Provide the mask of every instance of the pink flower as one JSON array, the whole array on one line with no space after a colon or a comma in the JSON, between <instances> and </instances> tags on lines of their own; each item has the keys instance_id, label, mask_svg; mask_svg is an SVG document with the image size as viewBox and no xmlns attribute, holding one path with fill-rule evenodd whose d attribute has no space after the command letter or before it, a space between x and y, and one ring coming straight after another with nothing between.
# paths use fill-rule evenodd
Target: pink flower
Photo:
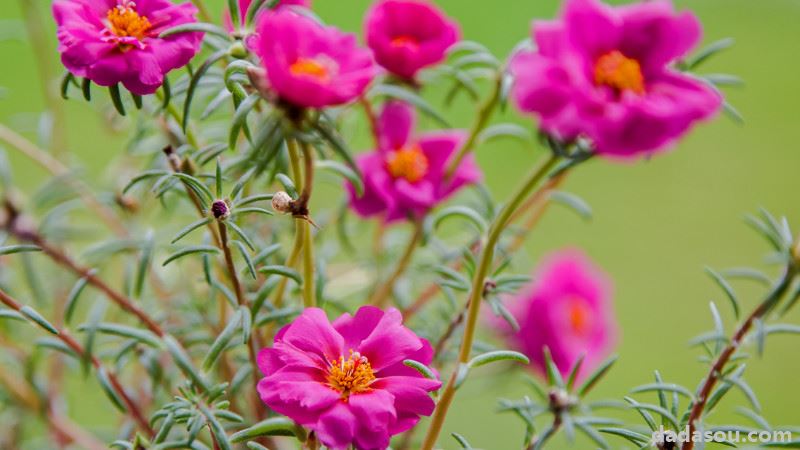
<instances>
[{"instance_id":1,"label":"pink flower","mask_svg":"<svg viewBox=\"0 0 800 450\"><path fill-rule=\"evenodd\" d=\"M352 445L361 450L388 448L390 437L408 430L418 422L420 415L431 415L435 404L427 393L440 388L441 382L423 377L419 372L404 365L402 361L410 359L429 365L433 357L433 351L429 343L401 324L401 314L393 308L385 312L375 307L363 306L353 316L344 314L331 324L321 309L311 307L277 333L273 347L262 350L258 358L259 367L265 375L257 387L262 400L275 411L314 431L322 443L333 449L345 449Z\"/></svg>"},{"instance_id":2,"label":"pink flower","mask_svg":"<svg viewBox=\"0 0 800 450\"><path fill-rule=\"evenodd\" d=\"M517 80L512 94L520 110L536 114L540 118L542 128L559 138L571 139L583 134L591 139L598 153L619 158L627 158L651 154L670 146L696 122L712 117L720 108L722 100L720 95L708 85L672 68L672 63L686 56L701 38L701 27L695 16L688 12L676 13L668 0L658 0L617 7L608 6L596 0L568 0L560 20L534 22L533 35L538 50L519 52L511 62L511 70Z\"/></svg>"},{"instance_id":3,"label":"pink flower","mask_svg":"<svg viewBox=\"0 0 800 450\"><path fill-rule=\"evenodd\" d=\"M447 17L439 8L425 0L383 0L376 3L368 12L365 25L365 32L368 45L373 51L377 62L391 73L403 78L412 79L419 70L440 62L445 58L447 50L460 39L460 31L458 25Z\"/></svg>"},{"instance_id":4,"label":"pink flower","mask_svg":"<svg viewBox=\"0 0 800 450\"><path fill-rule=\"evenodd\" d=\"M348 103L362 94L377 71L369 51L358 47L354 35L346 34L335 28L323 26L311 18L283 8L276 11L260 14L257 25L256 52L261 57L269 86L281 99L295 106L320 108Z\"/></svg>"},{"instance_id":5,"label":"pink flower","mask_svg":"<svg viewBox=\"0 0 800 450\"><path fill-rule=\"evenodd\" d=\"M58 49L63 63L73 75L87 78L102 86L109 86L121 83L134 94L143 95L154 93L162 84L165 76L171 70L185 66L199 50L203 34L198 32L179 33L165 38L158 37L161 32L178 25L195 22L196 8L189 2L177 5L165 0L54 0L52 8L57 25Z\"/></svg>"},{"instance_id":6,"label":"pink flower","mask_svg":"<svg viewBox=\"0 0 800 450\"><path fill-rule=\"evenodd\" d=\"M450 179L445 180L445 172L452 158L465 141L465 133L458 130L431 132L414 137L415 115L413 107L401 102L388 102L379 117L379 148L358 158L357 163L364 177L364 194L359 197L352 185L348 184L351 206L362 218L381 214L386 222L412 218L419 218L432 208L466 185L478 182L481 178L481 173L472 155L465 157Z\"/></svg>"},{"instance_id":7,"label":"pink flower","mask_svg":"<svg viewBox=\"0 0 800 450\"><path fill-rule=\"evenodd\" d=\"M534 370L543 375L546 370L543 348L549 348L554 362L562 375L566 376L581 356L585 356L578 378L585 377L609 355L617 341L617 328L611 305L611 284L607 276L577 249L555 253L546 258L534 276L534 281L509 302L508 307L520 326L519 332L514 332L506 322L493 318L492 323L506 335L511 346L527 355Z\"/></svg>"},{"instance_id":8,"label":"pink flower","mask_svg":"<svg viewBox=\"0 0 800 450\"><path fill-rule=\"evenodd\" d=\"M275 7L288 6L292 6L311 7L311 0L280 0ZM240 23L244 23L249 9L254 0L238 0L240 15ZM223 23L226 30L230 32L234 31L230 11L226 10L223 19Z\"/></svg>"}]
</instances>

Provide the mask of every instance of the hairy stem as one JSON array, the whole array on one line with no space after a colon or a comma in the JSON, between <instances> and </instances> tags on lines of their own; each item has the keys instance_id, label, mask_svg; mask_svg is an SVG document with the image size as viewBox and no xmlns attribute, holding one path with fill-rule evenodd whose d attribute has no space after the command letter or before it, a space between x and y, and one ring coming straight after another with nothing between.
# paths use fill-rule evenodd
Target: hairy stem
<instances>
[{"instance_id":1,"label":"hairy stem","mask_svg":"<svg viewBox=\"0 0 800 450\"><path fill-rule=\"evenodd\" d=\"M141 430L151 436L155 433L154 432L138 405L130 398L117 377L115 373L104 368L100 360L93 355L90 355L90 360L93 367L98 371L104 371L108 376L112 388L124 403L126 408ZM57 333L56 337L81 357L86 357L86 350L64 329L57 329ZM9 308L18 312L22 312L23 306L0 288L0 301Z\"/></svg>"},{"instance_id":2,"label":"hairy stem","mask_svg":"<svg viewBox=\"0 0 800 450\"><path fill-rule=\"evenodd\" d=\"M681 450L692 450L694 446L692 437L697 427L697 421L701 419L709 397L713 389L722 376L725 367L739 347L756 320L762 318L787 291L792 281L797 274L797 268L791 262L786 268L781 278L775 285L767 296L736 330L730 342L721 352L712 366L704 381L690 412L688 420L689 432L689 440L682 445Z\"/></svg>"},{"instance_id":3,"label":"hairy stem","mask_svg":"<svg viewBox=\"0 0 800 450\"><path fill-rule=\"evenodd\" d=\"M551 155L537 167L531 173L525 181L512 196L510 201L504 206L491 225L481 257L474 276L469 298L470 303L458 358L458 363L466 363L469 359L474 338L487 275L493 262L495 248L504 230L510 221L511 217L532 191L555 165L558 160L557 156ZM431 450L435 445L442 428L447 413L455 394L456 371L454 370L435 409L430 426L422 447L423 450Z\"/></svg>"},{"instance_id":4,"label":"hairy stem","mask_svg":"<svg viewBox=\"0 0 800 450\"><path fill-rule=\"evenodd\" d=\"M479 109L474 123L471 128L467 139L465 143L449 165L445 173L446 180L451 178L465 157L474 150L480 133L487 125L495 108L499 101L502 85L502 74L498 74L489 97L484 101Z\"/></svg>"},{"instance_id":5,"label":"hairy stem","mask_svg":"<svg viewBox=\"0 0 800 450\"><path fill-rule=\"evenodd\" d=\"M378 307L383 308L386 304L393 291L394 286L406 271L412 259L414 253L423 235L423 224L421 220L417 220L414 224L414 229L410 239L406 246L404 251L393 272L385 282L379 284L378 288L374 292L368 303Z\"/></svg>"}]
</instances>

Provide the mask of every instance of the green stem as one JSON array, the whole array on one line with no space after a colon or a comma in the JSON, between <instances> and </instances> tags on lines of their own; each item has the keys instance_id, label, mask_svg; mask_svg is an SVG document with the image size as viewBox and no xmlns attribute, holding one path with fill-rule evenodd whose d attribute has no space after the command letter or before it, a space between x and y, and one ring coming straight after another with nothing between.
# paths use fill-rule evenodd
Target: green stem
<instances>
[{"instance_id":1,"label":"green stem","mask_svg":"<svg viewBox=\"0 0 800 450\"><path fill-rule=\"evenodd\" d=\"M313 237L310 223L305 219L297 219L300 221L299 225L303 230L303 291L304 305L306 308L316 306L314 253L313 244Z\"/></svg>"},{"instance_id":2,"label":"green stem","mask_svg":"<svg viewBox=\"0 0 800 450\"><path fill-rule=\"evenodd\" d=\"M497 78L492 88L490 95L481 106L465 143L447 168L445 175L446 180L451 178L465 157L473 150L476 145L479 134L485 128L489 121L496 105L499 101L502 87L502 74L498 74Z\"/></svg>"},{"instance_id":3,"label":"green stem","mask_svg":"<svg viewBox=\"0 0 800 450\"><path fill-rule=\"evenodd\" d=\"M192 2L198 9L199 14L199 18L204 22L212 22L211 16L208 8L205 4L204 0L192 0Z\"/></svg>"},{"instance_id":4,"label":"green stem","mask_svg":"<svg viewBox=\"0 0 800 450\"><path fill-rule=\"evenodd\" d=\"M470 294L468 313L460 349L458 363L463 364L468 362L472 348L486 279L494 258L495 247L514 213L531 192L551 170L558 160L558 156L552 155L535 169L513 195L510 200L502 209L491 225L478 267L475 273ZM446 416L455 394L456 371L454 370L445 388L433 415L429 429L422 447L423 450L432 450L440 434Z\"/></svg>"},{"instance_id":5,"label":"green stem","mask_svg":"<svg viewBox=\"0 0 800 450\"><path fill-rule=\"evenodd\" d=\"M385 282L379 284L379 287L375 290L368 303L381 308L384 307L393 290L394 285L405 272L410 264L413 255L423 235L423 225L421 220L414 222L414 230L412 236L407 244L404 252L391 275Z\"/></svg>"},{"instance_id":6,"label":"green stem","mask_svg":"<svg viewBox=\"0 0 800 450\"><path fill-rule=\"evenodd\" d=\"M166 107L167 113L179 124L181 124L183 120L182 112L171 102ZM186 142L195 148L199 148L199 142L190 123L185 130ZM155 93L158 100L163 102L165 95L162 88Z\"/></svg>"},{"instance_id":7,"label":"green stem","mask_svg":"<svg viewBox=\"0 0 800 450\"><path fill-rule=\"evenodd\" d=\"M304 234L301 220L296 220L295 223L296 230L294 243L291 251L285 263L285 267L293 268L296 264L302 250L304 241ZM277 309L283 304L283 297L288 281L288 277L281 277L276 288L272 303Z\"/></svg>"}]
</instances>

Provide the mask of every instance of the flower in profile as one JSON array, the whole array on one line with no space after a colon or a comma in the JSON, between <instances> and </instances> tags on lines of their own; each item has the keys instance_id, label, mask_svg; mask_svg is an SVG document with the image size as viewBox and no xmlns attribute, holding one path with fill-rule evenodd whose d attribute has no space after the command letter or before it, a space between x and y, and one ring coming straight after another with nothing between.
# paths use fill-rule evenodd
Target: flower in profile
<instances>
[{"instance_id":1,"label":"flower in profile","mask_svg":"<svg viewBox=\"0 0 800 450\"><path fill-rule=\"evenodd\" d=\"M274 8L278 8L284 6L292 6L311 7L311 0L280 0L275 4ZM253 0L238 0L240 15L240 23L244 23L249 9L253 2ZM233 31L233 23L231 19L230 11L226 11L223 20L224 25L227 31ZM264 3L265 6L268 3Z\"/></svg>"},{"instance_id":2,"label":"flower in profile","mask_svg":"<svg viewBox=\"0 0 800 450\"><path fill-rule=\"evenodd\" d=\"M372 50L378 63L392 73L402 78L413 79L419 70L440 62L445 58L447 50L460 39L460 31L458 25L450 19L436 6L425 0L380 0L370 9L366 17L365 32L367 43Z\"/></svg>"},{"instance_id":3,"label":"flower in profile","mask_svg":"<svg viewBox=\"0 0 800 450\"><path fill-rule=\"evenodd\" d=\"M203 34L199 32L187 32L160 38L159 33L178 25L195 22L197 10L191 3L174 4L167 0L54 0L52 8L57 26L58 48L63 64L75 76L87 78L101 86L109 86L121 83L134 94L143 95L154 93L162 84L165 76L171 70L185 66L199 51Z\"/></svg>"},{"instance_id":4,"label":"flower in profile","mask_svg":"<svg viewBox=\"0 0 800 450\"><path fill-rule=\"evenodd\" d=\"M544 353L545 346L550 350L554 362L563 376L567 375L580 357L584 357L578 379L586 376L606 358L615 346L617 338L617 328L611 305L611 284L607 276L589 261L585 255L576 249L554 253L546 258L537 271L532 282L508 302L509 309L519 325L519 330L515 331L504 321L494 318L492 322L507 338L511 346L528 356L532 367L539 375L546 372Z\"/></svg>"},{"instance_id":5,"label":"flower in profile","mask_svg":"<svg viewBox=\"0 0 800 450\"><path fill-rule=\"evenodd\" d=\"M376 69L370 51L357 46L355 35L344 33L334 27L325 26L306 16L298 14L286 8L281 8L275 11L260 14L256 28L255 50L260 57L265 70L264 77L270 91L282 100L294 106L319 108L344 104L352 101L362 94L375 75Z\"/></svg>"},{"instance_id":6,"label":"flower in profile","mask_svg":"<svg viewBox=\"0 0 800 450\"><path fill-rule=\"evenodd\" d=\"M446 171L456 153L464 143L466 136L461 130L450 130L431 132L414 136L415 113L412 107L403 102L393 101L386 104L378 120L379 149L362 155L356 160L364 179L364 192L360 197L352 184L347 183L351 207L362 217L382 215L386 223L404 219L418 219L435 206L466 185L478 182L481 178L481 173L471 153L465 157L450 177L446 177Z\"/></svg>"},{"instance_id":7,"label":"flower in profile","mask_svg":"<svg viewBox=\"0 0 800 450\"><path fill-rule=\"evenodd\" d=\"M561 20L534 22L532 34L538 50L520 52L511 61L510 68L516 79L513 96L520 110L538 115L543 129L559 138L568 140L584 134L590 139L598 153L619 158L628 158L655 153L668 147L689 130L695 122L710 118L720 109L722 101L720 94L708 85L673 68L671 64L686 56L701 39L701 26L695 16L688 12L676 13L668 0L650 1L618 7L608 6L596 0L567 0Z\"/></svg>"},{"instance_id":8,"label":"flower in profile","mask_svg":"<svg viewBox=\"0 0 800 450\"><path fill-rule=\"evenodd\" d=\"M331 323L321 309L311 307L277 333L272 347L261 351L258 358L259 366L265 376L258 385L259 396L273 410L314 431L322 443L332 449L345 449L352 445L361 450L388 448L390 437L408 430L418 422L420 415L432 414L435 405L428 393L440 388L441 382L423 377L419 372L404 365L403 360L411 359L428 366L433 358L433 350L427 341L416 336L414 332L402 325L400 312L392 308L385 312L375 307L363 306L352 316L346 313Z\"/></svg>"}]
</instances>

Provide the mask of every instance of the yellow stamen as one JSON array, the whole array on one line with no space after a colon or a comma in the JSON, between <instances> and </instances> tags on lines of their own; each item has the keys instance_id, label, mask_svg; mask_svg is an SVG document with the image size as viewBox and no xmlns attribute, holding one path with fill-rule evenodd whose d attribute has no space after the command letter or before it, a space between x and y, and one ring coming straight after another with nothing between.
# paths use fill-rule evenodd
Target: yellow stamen
<instances>
[{"instance_id":1,"label":"yellow stamen","mask_svg":"<svg viewBox=\"0 0 800 450\"><path fill-rule=\"evenodd\" d=\"M123 37L134 37L140 41L147 37L151 27L151 25L147 17L139 15L130 3L125 2L108 11L107 16L110 25L110 29L116 36Z\"/></svg>"},{"instance_id":2,"label":"yellow stamen","mask_svg":"<svg viewBox=\"0 0 800 450\"><path fill-rule=\"evenodd\" d=\"M391 41L391 45L394 47L406 47L417 48L419 47L419 43L417 39L411 36L407 35L399 35L401 36L394 37Z\"/></svg>"},{"instance_id":3,"label":"yellow stamen","mask_svg":"<svg viewBox=\"0 0 800 450\"><path fill-rule=\"evenodd\" d=\"M341 397L345 402L348 401L350 395L371 390L370 386L376 378L369 362L366 357L357 352L350 351L350 355L346 360L343 356L336 360L331 360L326 380L329 387L341 393Z\"/></svg>"},{"instance_id":4,"label":"yellow stamen","mask_svg":"<svg viewBox=\"0 0 800 450\"><path fill-rule=\"evenodd\" d=\"M640 64L637 60L627 57L618 50L615 50L602 55L597 61L594 68L594 80L597 85L602 85L610 87L619 92L629 91L639 94L643 94L645 90L644 78Z\"/></svg>"},{"instance_id":5,"label":"yellow stamen","mask_svg":"<svg viewBox=\"0 0 800 450\"><path fill-rule=\"evenodd\" d=\"M415 183L424 177L427 173L429 164L427 158L418 145L410 145L392 152L387 159L387 168L390 174L395 178L403 178L411 183Z\"/></svg>"},{"instance_id":6,"label":"yellow stamen","mask_svg":"<svg viewBox=\"0 0 800 450\"><path fill-rule=\"evenodd\" d=\"M567 308L567 315L569 324L573 332L583 335L589 331L591 326L591 318L592 312L584 300L580 298L571 298Z\"/></svg>"},{"instance_id":7,"label":"yellow stamen","mask_svg":"<svg viewBox=\"0 0 800 450\"><path fill-rule=\"evenodd\" d=\"M292 75L299 76L307 76L324 82L329 80L329 69L324 65L315 59L299 57L290 67L290 71Z\"/></svg>"}]
</instances>

